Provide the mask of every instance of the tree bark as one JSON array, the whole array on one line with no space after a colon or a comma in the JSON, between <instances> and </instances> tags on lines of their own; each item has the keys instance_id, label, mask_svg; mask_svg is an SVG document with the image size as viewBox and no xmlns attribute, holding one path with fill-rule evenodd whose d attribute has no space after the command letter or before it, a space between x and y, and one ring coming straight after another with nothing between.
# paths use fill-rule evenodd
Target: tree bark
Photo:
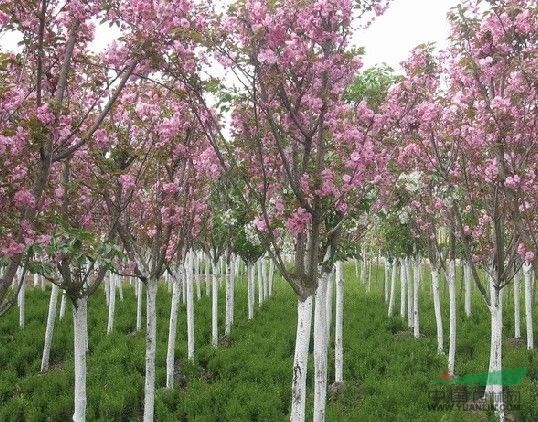
<instances>
[{"instance_id":1,"label":"tree bark","mask_svg":"<svg viewBox=\"0 0 538 422\"><path fill-rule=\"evenodd\" d=\"M420 258L416 257L414 261L414 272L413 295L413 331L415 339L420 337L420 326L419 303L419 298L421 275L421 271Z\"/></svg>"},{"instance_id":2,"label":"tree bark","mask_svg":"<svg viewBox=\"0 0 538 422\"><path fill-rule=\"evenodd\" d=\"M155 365L156 343L156 306L157 284L157 280L152 278L147 278L146 299L146 354L145 361L146 363L144 396L144 409L143 418L144 422L149 422L153 421L154 415L155 383Z\"/></svg>"},{"instance_id":3,"label":"tree bark","mask_svg":"<svg viewBox=\"0 0 538 422\"><path fill-rule=\"evenodd\" d=\"M177 328L177 323L179 306L180 296L180 284L179 273L174 273L172 276L172 296L169 326L169 330L166 363L166 388L173 388L174 361L175 353L175 344Z\"/></svg>"},{"instance_id":4,"label":"tree bark","mask_svg":"<svg viewBox=\"0 0 538 422\"><path fill-rule=\"evenodd\" d=\"M405 263L407 287L407 310L408 328L413 328L414 317L413 302L414 300L413 295L414 293L413 280L411 272L411 268L412 260L408 257L405 258Z\"/></svg>"},{"instance_id":5,"label":"tree bark","mask_svg":"<svg viewBox=\"0 0 538 422\"><path fill-rule=\"evenodd\" d=\"M335 330L335 382L343 382L343 316L344 294L344 283L342 263L343 262L339 261L336 264L336 272L335 276L336 280L336 295Z\"/></svg>"},{"instance_id":6,"label":"tree bark","mask_svg":"<svg viewBox=\"0 0 538 422\"><path fill-rule=\"evenodd\" d=\"M521 328L520 317L521 313L520 308L520 271L514 273L513 286L514 311L514 337L517 339L521 338Z\"/></svg>"},{"instance_id":7,"label":"tree bark","mask_svg":"<svg viewBox=\"0 0 538 422\"><path fill-rule=\"evenodd\" d=\"M217 272L218 265L213 260L212 265L212 344L215 348L218 344L218 277Z\"/></svg>"},{"instance_id":8,"label":"tree bark","mask_svg":"<svg viewBox=\"0 0 538 422\"><path fill-rule=\"evenodd\" d=\"M464 307L466 316L470 318L472 311L471 312L472 294L471 270L469 262L465 261L463 265L464 284L465 288L465 299Z\"/></svg>"},{"instance_id":9,"label":"tree bark","mask_svg":"<svg viewBox=\"0 0 538 422\"><path fill-rule=\"evenodd\" d=\"M116 280L114 274L110 274L108 279L109 287L109 302L108 317L107 334L111 333L113 329L115 309L116 289Z\"/></svg>"},{"instance_id":10,"label":"tree bark","mask_svg":"<svg viewBox=\"0 0 538 422\"><path fill-rule=\"evenodd\" d=\"M449 262L448 273L449 299L449 342L448 365L448 371L450 375L454 375L455 365L456 343L457 318L456 320L456 283L455 264L455 260L451 259Z\"/></svg>"},{"instance_id":11,"label":"tree bark","mask_svg":"<svg viewBox=\"0 0 538 422\"><path fill-rule=\"evenodd\" d=\"M330 278L330 273L322 273L315 295L314 328L314 405L313 422L323 422L325 419L326 397L327 389L327 329L326 324L327 320L326 309L326 301L327 285Z\"/></svg>"},{"instance_id":12,"label":"tree bark","mask_svg":"<svg viewBox=\"0 0 538 422\"><path fill-rule=\"evenodd\" d=\"M525 263L523 266L524 277L525 299L525 313L526 327L527 349L532 350L534 346L533 331L532 301L533 294L532 289L532 265L529 263Z\"/></svg>"},{"instance_id":13,"label":"tree bark","mask_svg":"<svg viewBox=\"0 0 538 422\"><path fill-rule=\"evenodd\" d=\"M438 353L443 353L443 326L442 321L440 304L439 283L439 269L433 266L431 270L432 286L432 290L434 306L434 310L436 322L437 335Z\"/></svg>"},{"instance_id":14,"label":"tree bark","mask_svg":"<svg viewBox=\"0 0 538 422\"><path fill-rule=\"evenodd\" d=\"M194 357L194 308L193 275L193 252L191 252L187 255L186 278L186 300L187 304L186 308L187 316L187 351L188 359L193 361Z\"/></svg>"},{"instance_id":15,"label":"tree bark","mask_svg":"<svg viewBox=\"0 0 538 422\"><path fill-rule=\"evenodd\" d=\"M51 297L50 295L49 306L45 335L43 352L41 366L41 372L47 371L49 367L51 345L52 343L53 334L57 308L57 301L59 289L56 284L52 284Z\"/></svg>"},{"instance_id":16,"label":"tree bark","mask_svg":"<svg viewBox=\"0 0 538 422\"><path fill-rule=\"evenodd\" d=\"M142 300L143 284L141 280L137 279L136 285L137 297L137 302L136 323L136 330L137 332L141 331L142 319Z\"/></svg>"},{"instance_id":17,"label":"tree bark","mask_svg":"<svg viewBox=\"0 0 538 422\"><path fill-rule=\"evenodd\" d=\"M313 299L310 295L304 301L298 300L297 310L298 312L296 338L293 368L292 387L292 397L290 417L290 422L305 422L306 384L308 355L310 341L312 320L312 305Z\"/></svg>"},{"instance_id":18,"label":"tree bark","mask_svg":"<svg viewBox=\"0 0 538 422\"><path fill-rule=\"evenodd\" d=\"M391 317L394 315L395 300L396 280L397 275L398 265L397 259L394 259L392 264L391 281L390 294L388 310L388 316Z\"/></svg>"},{"instance_id":19,"label":"tree bark","mask_svg":"<svg viewBox=\"0 0 538 422\"><path fill-rule=\"evenodd\" d=\"M254 286L253 277L254 275L252 270L254 266L250 263L247 263L247 286L248 316L249 321L253 318L254 310Z\"/></svg>"},{"instance_id":20,"label":"tree bark","mask_svg":"<svg viewBox=\"0 0 538 422\"><path fill-rule=\"evenodd\" d=\"M75 374L74 397L74 407L73 422L84 422L86 418L86 406L87 402L86 391L86 377L87 369L86 364L87 342L87 297L85 296L77 299L73 312L74 332L74 370Z\"/></svg>"}]
</instances>

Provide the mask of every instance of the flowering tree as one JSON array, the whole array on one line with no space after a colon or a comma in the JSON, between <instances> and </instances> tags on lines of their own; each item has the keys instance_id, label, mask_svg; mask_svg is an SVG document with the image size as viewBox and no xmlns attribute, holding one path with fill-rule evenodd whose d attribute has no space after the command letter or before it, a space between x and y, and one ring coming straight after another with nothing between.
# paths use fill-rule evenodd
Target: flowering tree
<instances>
[{"instance_id":1,"label":"flowering tree","mask_svg":"<svg viewBox=\"0 0 538 422\"><path fill-rule=\"evenodd\" d=\"M306 368L312 313L312 297L316 296L315 329L315 387L314 420L324 420L326 386L326 341L325 290L340 232L349 208L349 199L371 180L377 169L372 139L368 136L369 124L357 129L354 115L367 120L373 118L365 105L356 115L343 99L344 91L359 63L347 46L350 34L352 4L348 1L312 1L300 4L291 0L274 3L252 1L235 5L223 23L222 37L215 41L218 60L236 75L239 88L234 100L233 115L233 158L230 164L240 169L248 188L250 197L259 209L259 214L254 221L257 229L271 244L271 253L281 273L298 295L298 318L291 415L292 420L304 420ZM282 254L283 231L293 236L295 246L293 267L286 266ZM223 148L231 145L223 142Z\"/></svg>"}]
</instances>

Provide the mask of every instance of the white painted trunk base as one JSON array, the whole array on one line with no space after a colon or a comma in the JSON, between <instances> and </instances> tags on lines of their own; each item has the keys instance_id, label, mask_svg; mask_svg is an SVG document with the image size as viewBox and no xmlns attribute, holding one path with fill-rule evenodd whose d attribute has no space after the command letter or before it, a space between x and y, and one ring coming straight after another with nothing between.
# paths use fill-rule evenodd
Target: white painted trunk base
<instances>
[{"instance_id":1,"label":"white painted trunk base","mask_svg":"<svg viewBox=\"0 0 538 422\"><path fill-rule=\"evenodd\" d=\"M313 422L323 422L325 419L326 396L327 390L327 330L326 323L327 319L326 312L326 299L327 285L330 278L330 274L323 273L320 278L315 297L314 326L314 399Z\"/></svg>"},{"instance_id":2,"label":"white painted trunk base","mask_svg":"<svg viewBox=\"0 0 538 422\"><path fill-rule=\"evenodd\" d=\"M436 322L437 337L437 341L438 347L437 349L438 353L443 353L443 325L441 316L440 297L439 272L437 268L432 267L431 272L432 286L432 290L434 306L434 310Z\"/></svg>"},{"instance_id":3,"label":"white painted trunk base","mask_svg":"<svg viewBox=\"0 0 538 422\"><path fill-rule=\"evenodd\" d=\"M144 405L143 422L149 422L153 421L154 413L155 385L155 365L156 343L156 306L157 280L153 279L148 279L146 289L146 353L145 360L146 366L145 375L144 398Z\"/></svg>"},{"instance_id":4,"label":"white painted trunk base","mask_svg":"<svg viewBox=\"0 0 538 422\"><path fill-rule=\"evenodd\" d=\"M52 343L53 334L57 308L57 301L59 289L56 284L52 284L52 288L49 303L49 308L48 312L46 329L45 333L44 346L41 365L41 372L47 371L49 367L51 345Z\"/></svg>"},{"instance_id":5,"label":"white painted trunk base","mask_svg":"<svg viewBox=\"0 0 538 422\"><path fill-rule=\"evenodd\" d=\"M82 297L77 300L73 313L74 333L74 370L75 374L74 397L74 407L73 422L84 422L86 417L86 406L87 402L86 391L86 376L87 370L86 363L87 341L87 297Z\"/></svg>"},{"instance_id":6,"label":"white painted trunk base","mask_svg":"<svg viewBox=\"0 0 538 422\"><path fill-rule=\"evenodd\" d=\"M335 270L336 286L336 298L335 321L335 382L343 382L343 316L344 294L344 283L342 261L337 261Z\"/></svg>"},{"instance_id":7,"label":"white painted trunk base","mask_svg":"<svg viewBox=\"0 0 538 422\"><path fill-rule=\"evenodd\" d=\"M306 391L306 381L307 371L308 353L310 341L312 320L312 305L313 299L310 295L304 302L298 301L298 313L296 337L292 381L292 396L290 418L290 422L305 422Z\"/></svg>"}]
</instances>

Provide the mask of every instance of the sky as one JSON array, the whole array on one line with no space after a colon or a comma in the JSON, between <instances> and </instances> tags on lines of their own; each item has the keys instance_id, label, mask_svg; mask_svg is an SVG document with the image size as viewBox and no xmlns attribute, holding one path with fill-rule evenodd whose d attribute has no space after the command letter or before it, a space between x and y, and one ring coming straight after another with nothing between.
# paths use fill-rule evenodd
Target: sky
<instances>
[{"instance_id":1,"label":"sky","mask_svg":"<svg viewBox=\"0 0 538 422\"><path fill-rule=\"evenodd\" d=\"M411 49L422 43L435 41L440 48L446 45L446 40L449 34L449 26L446 15L450 8L458 4L458 0L394 0L387 11L368 28L357 32L353 39L355 46L364 46L366 50L364 61L365 68L384 62L396 69L400 68L399 63L407 58Z\"/></svg>"},{"instance_id":2,"label":"sky","mask_svg":"<svg viewBox=\"0 0 538 422\"><path fill-rule=\"evenodd\" d=\"M356 46L363 46L367 49L364 59L365 68L384 62L395 69L399 69L399 63L407 58L411 49L419 44L432 41L437 43L441 48L445 45L449 30L449 25L446 18L447 11L458 3L458 0L393 0L388 10L369 27L365 30L356 31L352 44ZM105 25L96 30L96 38L92 44L96 50L102 50L117 33L113 32ZM16 34L3 32L0 36L0 48L14 49L19 38Z\"/></svg>"}]
</instances>

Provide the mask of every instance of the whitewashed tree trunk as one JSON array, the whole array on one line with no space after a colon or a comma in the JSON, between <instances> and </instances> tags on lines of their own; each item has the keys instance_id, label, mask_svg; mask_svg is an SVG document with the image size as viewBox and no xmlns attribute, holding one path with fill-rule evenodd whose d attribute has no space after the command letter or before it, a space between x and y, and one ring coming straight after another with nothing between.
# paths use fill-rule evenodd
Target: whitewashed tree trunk
<instances>
[{"instance_id":1,"label":"whitewashed tree trunk","mask_svg":"<svg viewBox=\"0 0 538 422\"><path fill-rule=\"evenodd\" d=\"M40 275L39 277L40 279L41 290L44 291L45 289L45 279L44 277Z\"/></svg>"},{"instance_id":2,"label":"whitewashed tree trunk","mask_svg":"<svg viewBox=\"0 0 538 422\"><path fill-rule=\"evenodd\" d=\"M52 284L51 297L50 295L49 306L45 335L43 352L41 366L41 372L47 371L49 367L51 345L52 343L53 334L57 308L57 301L59 289L56 284Z\"/></svg>"},{"instance_id":3,"label":"whitewashed tree trunk","mask_svg":"<svg viewBox=\"0 0 538 422\"><path fill-rule=\"evenodd\" d=\"M413 331L415 339L420 337L420 326L419 303L420 284L421 278L421 272L420 257L416 257L414 261L414 268L413 299Z\"/></svg>"},{"instance_id":4,"label":"whitewashed tree trunk","mask_svg":"<svg viewBox=\"0 0 538 422\"><path fill-rule=\"evenodd\" d=\"M490 297L491 303L489 307L491 318L491 333L490 352L489 373L496 372L498 374L488 376L488 384L485 391L485 398L491 397L496 410L496 414L501 421L504 421L504 413L502 392L503 388L501 383L493 383L496 381L489 378L493 376L499 378L498 371L502 371L502 299L501 292L494 287L493 282L490 282Z\"/></svg>"},{"instance_id":5,"label":"whitewashed tree trunk","mask_svg":"<svg viewBox=\"0 0 538 422\"><path fill-rule=\"evenodd\" d=\"M472 309L471 305L472 301L472 289L471 270L469 262L465 261L463 265L463 271L465 291L464 299L465 301L464 303L465 315L470 318L472 312L471 309Z\"/></svg>"},{"instance_id":6,"label":"whitewashed tree trunk","mask_svg":"<svg viewBox=\"0 0 538 422\"><path fill-rule=\"evenodd\" d=\"M233 260L234 259L230 258L227 274L226 283L226 292L225 315L225 334L226 336L230 335L232 323L233 307L233 287L234 269Z\"/></svg>"},{"instance_id":7,"label":"whitewashed tree trunk","mask_svg":"<svg viewBox=\"0 0 538 422\"><path fill-rule=\"evenodd\" d=\"M390 294L388 310L388 316L390 317L394 315L395 300L396 292L395 294L396 286L396 279L397 275L398 265L397 259L393 259L392 266L391 279Z\"/></svg>"},{"instance_id":8,"label":"whitewashed tree trunk","mask_svg":"<svg viewBox=\"0 0 538 422\"><path fill-rule=\"evenodd\" d=\"M183 271L182 284L182 296L181 294L183 304L186 305L187 299L187 279L186 272L187 274L186 267L186 263L185 261L185 265L181 266L184 268L180 270Z\"/></svg>"},{"instance_id":9,"label":"whitewashed tree trunk","mask_svg":"<svg viewBox=\"0 0 538 422\"><path fill-rule=\"evenodd\" d=\"M269 296L272 296L273 294L274 282L274 271L275 265L272 259L269 262Z\"/></svg>"},{"instance_id":10,"label":"whitewashed tree trunk","mask_svg":"<svg viewBox=\"0 0 538 422\"><path fill-rule=\"evenodd\" d=\"M257 274L258 294L258 305L261 306L263 302L263 282L262 278L263 278L262 264L262 260L260 258L257 262Z\"/></svg>"},{"instance_id":11,"label":"whitewashed tree trunk","mask_svg":"<svg viewBox=\"0 0 538 422\"><path fill-rule=\"evenodd\" d=\"M411 272L411 265L412 261L409 257L405 257L405 264L407 287L407 310L408 328L413 328L414 317L413 302L414 300L413 295L414 293L413 280Z\"/></svg>"},{"instance_id":12,"label":"whitewashed tree trunk","mask_svg":"<svg viewBox=\"0 0 538 422\"><path fill-rule=\"evenodd\" d=\"M187 254L187 264L185 269L186 273L186 288L187 304L186 308L187 316L187 355L189 360L194 360L194 308L193 275L193 261L194 255L192 251Z\"/></svg>"},{"instance_id":13,"label":"whitewashed tree trunk","mask_svg":"<svg viewBox=\"0 0 538 422\"><path fill-rule=\"evenodd\" d=\"M247 263L247 302L248 307L247 311L249 320L253 318L254 312L254 282L253 278L254 276L253 271L253 266L251 263Z\"/></svg>"},{"instance_id":14,"label":"whitewashed tree trunk","mask_svg":"<svg viewBox=\"0 0 538 422\"><path fill-rule=\"evenodd\" d=\"M63 319L65 315L66 303L66 296L65 289L62 293L62 297L60 305L59 320L61 320Z\"/></svg>"},{"instance_id":15,"label":"whitewashed tree trunk","mask_svg":"<svg viewBox=\"0 0 538 422\"><path fill-rule=\"evenodd\" d=\"M306 388L308 353L310 341L312 320L312 305L313 299L310 295L305 301L298 301L298 313L294 360L293 366L292 389L292 397L290 417L291 422L305 422Z\"/></svg>"},{"instance_id":16,"label":"whitewashed tree trunk","mask_svg":"<svg viewBox=\"0 0 538 422\"><path fill-rule=\"evenodd\" d=\"M120 276L115 274L116 284L118 288L118 289L120 301L123 302L123 278Z\"/></svg>"},{"instance_id":17,"label":"whitewashed tree trunk","mask_svg":"<svg viewBox=\"0 0 538 422\"><path fill-rule=\"evenodd\" d=\"M25 294L26 284L23 278L22 282L21 287L18 294L19 310L19 326L22 330L23 329L25 325Z\"/></svg>"},{"instance_id":18,"label":"whitewashed tree trunk","mask_svg":"<svg viewBox=\"0 0 538 422\"><path fill-rule=\"evenodd\" d=\"M331 273L327 275L326 299L326 317L327 337L327 341L329 341L331 334L331 329L333 312L334 290L334 285L335 279L334 281L335 269Z\"/></svg>"},{"instance_id":19,"label":"whitewashed tree trunk","mask_svg":"<svg viewBox=\"0 0 538 422\"><path fill-rule=\"evenodd\" d=\"M136 330L137 332L141 331L142 319L142 300L143 284L142 282L138 277L136 283L137 298L137 302L136 323Z\"/></svg>"},{"instance_id":20,"label":"whitewashed tree trunk","mask_svg":"<svg viewBox=\"0 0 538 422\"><path fill-rule=\"evenodd\" d=\"M521 338L521 324L520 317L521 313L520 308L520 271L514 273L513 284L513 289L514 311L514 337L517 339Z\"/></svg>"},{"instance_id":21,"label":"whitewashed tree trunk","mask_svg":"<svg viewBox=\"0 0 538 422\"><path fill-rule=\"evenodd\" d=\"M111 333L113 329L115 309L116 289L116 278L114 274L110 274L109 279L109 286L110 284L109 293L110 295L109 300L108 317L107 334Z\"/></svg>"},{"instance_id":22,"label":"whitewashed tree trunk","mask_svg":"<svg viewBox=\"0 0 538 422\"><path fill-rule=\"evenodd\" d=\"M314 317L314 401L313 422L323 422L325 419L326 396L327 390L327 330L326 323L327 319L326 312L326 300L327 284L331 274L322 273L316 291Z\"/></svg>"},{"instance_id":23,"label":"whitewashed tree trunk","mask_svg":"<svg viewBox=\"0 0 538 422\"><path fill-rule=\"evenodd\" d=\"M336 267L335 269L336 293L335 326L335 382L343 382L343 315L344 293L344 283L342 263L343 262L339 261L335 263Z\"/></svg>"},{"instance_id":24,"label":"whitewashed tree trunk","mask_svg":"<svg viewBox=\"0 0 538 422\"><path fill-rule=\"evenodd\" d=\"M198 253L194 253L194 278L196 286L196 292L197 300L200 300L201 296L201 287L199 270L199 266L200 262Z\"/></svg>"},{"instance_id":25,"label":"whitewashed tree trunk","mask_svg":"<svg viewBox=\"0 0 538 422\"><path fill-rule=\"evenodd\" d=\"M33 274L33 287L36 288L38 287L39 283L39 276L36 272L36 274Z\"/></svg>"},{"instance_id":26,"label":"whitewashed tree trunk","mask_svg":"<svg viewBox=\"0 0 538 422\"><path fill-rule=\"evenodd\" d=\"M526 327L527 349L532 350L534 346L533 332L532 299L533 298L532 285L533 280L532 279L532 265L529 263L525 263L523 266L524 278L525 300L525 313Z\"/></svg>"},{"instance_id":27,"label":"whitewashed tree trunk","mask_svg":"<svg viewBox=\"0 0 538 422\"><path fill-rule=\"evenodd\" d=\"M448 371L450 375L454 375L455 365L456 341L457 320L456 319L456 283L455 264L455 260L451 259L449 262L448 271L449 302L449 342L448 365Z\"/></svg>"},{"instance_id":28,"label":"whitewashed tree trunk","mask_svg":"<svg viewBox=\"0 0 538 422\"><path fill-rule=\"evenodd\" d=\"M439 269L432 266L431 272L432 284L432 291L433 297L435 318L436 320L437 335L438 353L443 353L443 327L441 315L440 299L439 288L440 290L439 277Z\"/></svg>"},{"instance_id":29,"label":"whitewashed tree trunk","mask_svg":"<svg viewBox=\"0 0 538 422\"><path fill-rule=\"evenodd\" d=\"M175 272L172 276L172 296L169 326L169 330L166 363L166 388L173 388L174 361L175 353L175 344L177 328L177 323L179 306L180 296L180 285L179 272Z\"/></svg>"},{"instance_id":30,"label":"whitewashed tree trunk","mask_svg":"<svg viewBox=\"0 0 538 422\"><path fill-rule=\"evenodd\" d=\"M74 407L73 422L84 422L86 417L86 406L87 402L86 391L86 377L87 369L86 364L87 342L87 296L77 299L73 312L74 332L74 371L75 375L74 390Z\"/></svg>"},{"instance_id":31,"label":"whitewashed tree trunk","mask_svg":"<svg viewBox=\"0 0 538 422\"><path fill-rule=\"evenodd\" d=\"M405 266L405 260L400 258L400 317L405 319L406 315L406 296L407 272Z\"/></svg>"},{"instance_id":32,"label":"whitewashed tree trunk","mask_svg":"<svg viewBox=\"0 0 538 422\"><path fill-rule=\"evenodd\" d=\"M156 308L157 280L148 277L146 289L146 352L145 361L146 365L145 374L144 401L143 422L149 422L153 421L154 415L155 385L155 370L156 338Z\"/></svg>"},{"instance_id":33,"label":"whitewashed tree trunk","mask_svg":"<svg viewBox=\"0 0 538 422\"><path fill-rule=\"evenodd\" d=\"M390 303L389 302L390 294L389 288L390 289L389 285L390 269L390 264L386 258L384 260L384 299L386 304Z\"/></svg>"},{"instance_id":34,"label":"whitewashed tree trunk","mask_svg":"<svg viewBox=\"0 0 538 422\"><path fill-rule=\"evenodd\" d=\"M211 289L210 268L210 258L207 256L205 256L204 263L204 270L205 288L206 296L209 297L211 293Z\"/></svg>"},{"instance_id":35,"label":"whitewashed tree trunk","mask_svg":"<svg viewBox=\"0 0 538 422\"><path fill-rule=\"evenodd\" d=\"M263 260L263 299L266 300L269 296L269 261L266 257Z\"/></svg>"},{"instance_id":36,"label":"whitewashed tree trunk","mask_svg":"<svg viewBox=\"0 0 538 422\"><path fill-rule=\"evenodd\" d=\"M212 297L212 339L211 343L215 348L218 344L218 283L218 263L212 262Z\"/></svg>"}]
</instances>

